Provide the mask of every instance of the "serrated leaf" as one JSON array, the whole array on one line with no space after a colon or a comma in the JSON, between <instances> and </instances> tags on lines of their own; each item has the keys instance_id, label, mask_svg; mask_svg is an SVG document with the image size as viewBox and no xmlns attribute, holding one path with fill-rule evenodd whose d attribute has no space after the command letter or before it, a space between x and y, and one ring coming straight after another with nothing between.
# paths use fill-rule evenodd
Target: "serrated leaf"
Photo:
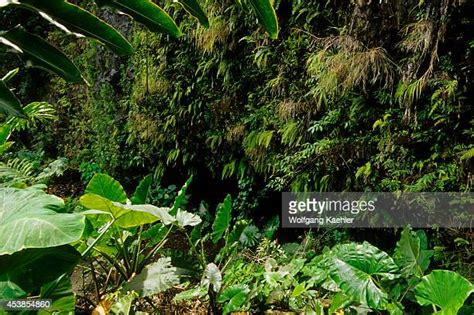
<instances>
[{"instance_id":1,"label":"serrated leaf","mask_svg":"<svg viewBox=\"0 0 474 315\"><path fill-rule=\"evenodd\" d=\"M149 193L153 178L151 174L147 176L142 180L141 180L134 193L131 199L132 204L145 204Z\"/></svg>"},{"instance_id":2,"label":"serrated leaf","mask_svg":"<svg viewBox=\"0 0 474 315\"><path fill-rule=\"evenodd\" d=\"M171 265L171 258L166 257L164 258L159 258L156 262L146 266L141 273L130 280L124 287L123 291L134 291L141 295L139 296L145 297L166 291L180 282L176 273L176 268Z\"/></svg>"},{"instance_id":3,"label":"serrated leaf","mask_svg":"<svg viewBox=\"0 0 474 315\"><path fill-rule=\"evenodd\" d=\"M81 238L85 225L83 216L79 214L59 213L55 210L65 207L63 200L55 196L46 194L44 191L32 187L27 189L5 188L0 189L0 255L11 254L23 249L32 248L43 248L63 245L77 241Z\"/></svg>"},{"instance_id":4,"label":"serrated leaf","mask_svg":"<svg viewBox=\"0 0 474 315\"><path fill-rule=\"evenodd\" d=\"M421 305L435 305L442 309L434 314L447 315L456 315L466 300L474 290L474 286L466 279L457 273L452 271L442 270L435 270L428 275L423 277L420 283L414 289L416 300Z\"/></svg>"},{"instance_id":5,"label":"serrated leaf","mask_svg":"<svg viewBox=\"0 0 474 315\"><path fill-rule=\"evenodd\" d=\"M0 37L4 39L21 49L21 51L30 62L32 66L38 67L55 73L67 81L76 83L85 82L79 70L67 56L59 50L38 36L28 33L21 27L16 27L6 32L0 33Z\"/></svg>"},{"instance_id":6,"label":"serrated leaf","mask_svg":"<svg viewBox=\"0 0 474 315\"><path fill-rule=\"evenodd\" d=\"M259 21L268 33L272 39L277 39L279 30L278 27L278 22L277 18L276 13L270 1L271 0L250 0L250 2L255 11Z\"/></svg>"},{"instance_id":7,"label":"serrated leaf","mask_svg":"<svg viewBox=\"0 0 474 315\"><path fill-rule=\"evenodd\" d=\"M30 0L18 0L13 3L40 13L45 18L63 30L71 33L80 34L84 36L94 38L105 44L106 46L118 55L128 55L132 53L133 49L128 41L116 30L108 24L87 11L75 5L63 0L50 0L46 1Z\"/></svg>"},{"instance_id":8,"label":"serrated leaf","mask_svg":"<svg viewBox=\"0 0 474 315\"><path fill-rule=\"evenodd\" d=\"M185 9L188 13L196 18L197 18L201 25L202 25L206 28L210 27L209 26L209 21L207 17L202 8L197 0L178 0L178 1Z\"/></svg>"},{"instance_id":9,"label":"serrated leaf","mask_svg":"<svg viewBox=\"0 0 474 315\"><path fill-rule=\"evenodd\" d=\"M125 204L127 200L127 196L124 189L120 183L110 176L106 174L98 173L93 176L86 188L85 193L95 194L109 200L110 201ZM101 210L103 209L95 208Z\"/></svg>"},{"instance_id":10,"label":"serrated leaf","mask_svg":"<svg viewBox=\"0 0 474 315\"><path fill-rule=\"evenodd\" d=\"M4 82L0 80L0 112L7 116L14 116L23 118L27 118L23 111L20 101L16 97L5 84Z\"/></svg>"},{"instance_id":11,"label":"serrated leaf","mask_svg":"<svg viewBox=\"0 0 474 315\"><path fill-rule=\"evenodd\" d=\"M227 194L227 196L222 203L218 205L216 212L216 216L212 226L212 240L215 244L220 240L229 227L231 220L231 215L232 205L231 196Z\"/></svg>"},{"instance_id":12,"label":"serrated leaf","mask_svg":"<svg viewBox=\"0 0 474 315\"><path fill-rule=\"evenodd\" d=\"M129 15L134 18L138 22L144 24L150 31L164 33L176 37L182 36L182 34L175 22L164 10L154 3L148 0L96 0L97 4L102 7L109 7Z\"/></svg>"}]
</instances>

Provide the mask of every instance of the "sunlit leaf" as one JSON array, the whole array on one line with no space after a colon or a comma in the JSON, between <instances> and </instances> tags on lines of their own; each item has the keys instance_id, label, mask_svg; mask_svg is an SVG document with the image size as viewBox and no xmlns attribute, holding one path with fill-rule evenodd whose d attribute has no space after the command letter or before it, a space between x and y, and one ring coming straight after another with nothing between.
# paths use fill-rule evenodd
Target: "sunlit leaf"
<instances>
[{"instance_id":1,"label":"sunlit leaf","mask_svg":"<svg viewBox=\"0 0 474 315\"><path fill-rule=\"evenodd\" d=\"M428 275L423 277L421 282L415 287L415 296L418 303L422 305L435 305L442 309L434 314L447 315L456 315L466 300L474 290L474 286L466 279L457 273L452 271L442 270L435 270Z\"/></svg>"},{"instance_id":2,"label":"sunlit leaf","mask_svg":"<svg viewBox=\"0 0 474 315\"><path fill-rule=\"evenodd\" d=\"M95 174L88 184L86 188L85 193L91 193L105 198L111 201L125 204L127 200L127 196L121 184L109 175L99 173Z\"/></svg>"},{"instance_id":3,"label":"sunlit leaf","mask_svg":"<svg viewBox=\"0 0 474 315\"><path fill-rule=\"evenodd\" d=\"M0 37L19 48L29 62L31 66L42 68L53 72L60 76L67 81L76 83L84 81L79 70L65 54L38 36L28 33L21 27L17 27L5 32L1 32Z\"/></svg>"},{"instance_id":4,"label":"sunlit leaf","mask_svg":"<svg viewBox=\"0 0 474 315\"><path fill-rule=\"evenodd\" d=\"M176 268L171 265L171 258L167 257L165 258L159 258L156 262L146 266L141 273L130 280L124 287L123 291L134 291L140 294L140 296L145 297L165 291L179 283L178 277L176 273Z\"/></svg>"},{"instance_id":5,"label":"sunlit leaf","mask_svg":"<svg viewBox=\"0 0 474 315\"><path fill-rule=\"evenodd\" d=\"M40 15L48 20L66 32L77 34L97 39L118 55L127 55L132 53L133 49L127 40L116 30L108 24L87 11L75 5L63 0L50 0L46 1L30 0L19 0L13 2L21 6L40 13Z\"/></svg>"},{"instance_id":6,"label":"sunlit leaf","mask_svg":"<svg viewBox=\"0 0 474 315\"><path fill-rule=\"evenodd\" d=\"M11 254L26 248L41 248L57 246L74 242L80 239L85 226L84 217L78 214L59 213L55 210L61 209L64 205L63 199L48 194L36 188L19 189L13 188L4 188L0 190L0 255L7 254Z\"/></svg>"},{"instance_id":7,"label":"sunlit leaf","mask_svg":"<svg viewBox=\"0 0 474 315\"><path fill-rule=\"evenodd\" d=\"M128 14L140 23L144 24L149 29L154 32L159 32L171 35L171 36L178 37L182 35L182 34L175 22L167 13L154 3L148 0L96 0L97 4L102 7L109 7L121 12Z\"/></svg>"}]
</instances>

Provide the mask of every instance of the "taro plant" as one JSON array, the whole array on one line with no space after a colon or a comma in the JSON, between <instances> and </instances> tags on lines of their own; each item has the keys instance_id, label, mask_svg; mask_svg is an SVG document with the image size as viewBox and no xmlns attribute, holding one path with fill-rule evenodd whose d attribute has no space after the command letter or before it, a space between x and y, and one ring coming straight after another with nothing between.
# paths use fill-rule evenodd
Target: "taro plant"
<instances>
[{"instance_id":1,"label":"taro plant","mask_svg":"<svg viewBox=\"0 0 474 315\"><path fill-rule=\"evenodd\" d=\"M81 237L85 226L84 217L79 214L64 213L64 202L58 197L46 194L43 190L44 186L33 186L25 189L13 188L0 188L0 300L24 298L35 296L54 300L50 308L44 311L53 312L69 312L74 310L75 299L71 289L71 282L69 274L81 258L80 253L70 244L78 241Z\"/></svg>"},{"instance_id":2,"label":"taro plant","mask_svg":"<svg viewBox=\"0 0 474 315\"><path fill-rule=\"evenodd\" d=\"M110 278L109 274L101 291L97 293L98 304L101 300L103 294L116 292L118 290L124 293L129 292L137 292L138 296L145 297L162 292L179 283L177 268L173 266L171 257L161 257L156 259L157 255L166 243L171 232L199 224L202 220L196 215L185 211L180 208L185 196L185 191L191 180L187 182L176 198L172 208L157 207L146 203L152 182L152 176L147 176L138 185L133 195L129 199L120 183L108 175L96 173L87 186L85 193L80 199L80 204L88 209L80 213L88 217L88 221L94 229L86 238L83 246L83 257L90 254L100 264L100 260L104 260L116 270L115 284L110 292L108 286Z\"/></svg>"}]
</instances>

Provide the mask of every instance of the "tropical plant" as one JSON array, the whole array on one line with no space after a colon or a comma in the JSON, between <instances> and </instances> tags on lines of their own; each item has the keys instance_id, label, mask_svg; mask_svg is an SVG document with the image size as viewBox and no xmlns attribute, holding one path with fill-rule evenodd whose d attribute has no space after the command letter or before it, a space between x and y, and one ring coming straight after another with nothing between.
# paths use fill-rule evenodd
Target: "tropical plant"
<instances>
[{"instance_id":1,"label":"tropical plant","mask_svg":"<svg viewBox=\"0 0 474 315\"><path fill-rule=\"evenodd\" d=\"M69 244L77 241L81 238L85 225L83 216L79 214L70 214L62 212L64 204L60 198L45 193L42 186L35 186L24 189L12 188L0 188L0 239L0 299L12 299L25 298L31 294L38 294L45 298L54 298L55 302L48 310L72 311L74 307L74 296L70 288L71 284L69 274L81 258L80 253Z\"/></svg>"},{"instance_id":2,"label":"tropical plant","mask_svg":"<svg viewBox=\"0 0 474 315\"><path fill-rule=\"evenodd\" d=\"M0 8L8 6L31 10L44 18L67 33L92 38L97 40L119 55L127 55L132 53L133 49L129 42L116 30L111 26L91 13L79 7L64 0L53 0L49 1L21 0L17 1L3 0L0 4ZM32 66L44 68L55 73L67 81L74 83L87 83L78 68L74 64L65 54L41 38L28 32L22 26L0 31L0 42L24 56ZM176 37L180 37L182 33L174 21L164 10L154 3L148 0L131 1L127 0L97 0L96 3L101 7L108 7L128 15L146 26L150 31L163 33ZM271 38L276 38L278 34L278 27L276 14L269 0L250 0L251 3L257 14L258 18L269 33ZM18 99L8 88L4 78L0 82L0 111L7 116L13 116L24 117L24 112ZM196 0L183 0L179 2L189 13L197 18L206 27L210 26L206 15Z\"/></svg>"}]
</instances>

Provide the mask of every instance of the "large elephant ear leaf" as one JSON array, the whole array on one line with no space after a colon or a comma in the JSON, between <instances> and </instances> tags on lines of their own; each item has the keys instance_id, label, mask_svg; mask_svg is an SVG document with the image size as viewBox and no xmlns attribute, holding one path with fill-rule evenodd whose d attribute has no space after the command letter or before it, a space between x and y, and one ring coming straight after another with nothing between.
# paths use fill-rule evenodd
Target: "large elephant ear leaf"
<instances>
[{"instance_id":1,"label":"large elephant ear leaf","mask_svg":"<svg viewBox=\"0 0 474 315\"><path fill-rule=\"evenodd\" d=\"M388 299L387 293L376 284L381 280L392 280L398 276L398 267L390 256L386 253L366 242L362 244L350 243L335 246L330 252L325 254L326 258L321 262L329 269L331 277L342 291L353 300L374 309L384 309Z\"/></svg>"},{"instance_id":2,"label":"large elephant ear leaf","mask_svg":"<svg viewBox=\"0 0 474 315\"><path fill-rule=\"evenodd\" d=\"M7 116L14 116L23 118L27 118L23 111L20 101L16 97L10 90L2 80L0 80L0 112Z\"/></svg>"},{"instance_id":3,"label":"large elephant ear leaf","mask_svg":"<svg viewBox=\"0 0 474 315\"><path fill-rule=\"evenodd\" d=\"M154 3L148 0L96 0L97 4L102 7L109 7L118 11L125 13L129 15L138 22L144 24L149 29L154 32L161 32L176 37L183 35L180 30L172 18L162 9Z\"/></svg>"},{"instance_id":4,"label":"large elephant ear leaf","mask_svg":"<svg viewBox=\"0 0 474 315\"><path fill-rule=\"evenodd\" d=\"M417 302L421 305L433 305L439 307L441 310L434 314L452 315L457 314L459 309L461 308L466 300L474 290L474 286L466 279L457 273L452 271L442 270L435 270L428 275L423 277L421 282L415 287L415 295Z\"/></svg>"},{"instance_id":5,"label":"large elephant ear leaf","mask_svg":"<svg viewBox=\"0 0 474 315\"><path fill-rule=\"evenodd\" d=\"M432 251L426 250L426 246L425 242L421 240L419 234L412 232L411 228L407 227L402 231L400 240L397 243L395 251L393 256L396 263L400 268L403 276L407 277L414 275L421 278L428 267L429 267Z\"/></svg>"},{"instance_id":6,"label":"large elephant ear leaf","mask_svg":"<svg viewBox=\"0 0 474 315\"><path fill-rule=\"evenodd\" d=\"M6 32L0 33L0 38L18 48L23 53L30 63L33 66L45 69L53 72L60 76L67 81L76 83L84 81L79 70L66 55L39 37L29 33L20 27L16 27Z\"/></svg>"},{"instance_id":7,"label":"large elephant ear leaf","mask_svg":"<svg viewBox=\"0 0 474 315\"><path fill-rule=\"evenodd\" d=\"M19 189L13 188L4 188L0 190L0 255L9 255L24 249L31 248L43 248L63 245L77 241L81 238L85 225L83 216L79 214L60 213L56 211L64 206L62 199L44 192L36 188Z\"/></svg>"},{"instance_id":8,"label":"large elephant ear leaf","mask_svg":"<svg viewBox=\"0 0 474 315\"><path fill-rule=\"evenodd\" d=\"M127 200L127 196L125 191L120 183L116 180L110 176L106 174L99 173L95 174L88 184L85 191L86 194L94 194L100 196L109 200L110 201L125 204Z\"/></svg>"},{"instance_id":9,"label":"large elephant ear leaf","mask_svg":"<svg viewBox=\"0 0 474 315\"><path fill-rule=\"evenodd\" d=\"M198 0L178 0L178 1L184 8L188 13L196 18L197 18L201 25L202 25L206 28L210 27L209 26L209 21L201 6L199 4Z\"/></svg>"},{"instance_id":10,"label":"large elephant ear leaf","mask_svg":"<svg viewBox=\"0 0 474 315\"><path fill-rule=\"evenodd\" d=\"M132 53L133 49L129 42L116 30L113 27L82 8L63 0L50 0L46 1L30 0L18 0L13 3L37 12L42 16L63 30L69 33L73 33L92 38L97 39L118 55L128 55Z\"/></svg>"},{"instance_id":11,"label":"large elephant ear leaf","mask_svg":"<svg viewBox=\"0 0 474 315\"><path fill-rule=\"evenodd\" d=\"M169 256L164 258L159 258L156 262L146 266L141 273L130 280L130 282L125 285L123 289L125 292L130 291L136 291L140 296L145 297L165 291L179 283L179 280L176 272L176 268L171 265L171 259Z\"/></svg>"},{"instance_id":12,"label":"large elephant ear leaf","mask_svg":"<svg viewBox=\"0 0 474 315\"><path fill-rule=\"evenodd\" d=\"M259 21L263 26L270 36L270 38L275 39L278 37L278 32L279 32L277 16L275 11L270 1L271 0L249 0L256 13Z\"/></svg>"},{"instance_id":13,"label":"large elephant ear leaf","mask_svg":"<svg viewBox=\"0 0 474 315\"><path fill-rule=\"evenodd\" d=\"M229 227L230 226L231 218L232 203L230 194L228 195L221 204L218 205L215 219L212 225L212 240L215 244L220 240Z\"/></svg>"}]
</instances>

